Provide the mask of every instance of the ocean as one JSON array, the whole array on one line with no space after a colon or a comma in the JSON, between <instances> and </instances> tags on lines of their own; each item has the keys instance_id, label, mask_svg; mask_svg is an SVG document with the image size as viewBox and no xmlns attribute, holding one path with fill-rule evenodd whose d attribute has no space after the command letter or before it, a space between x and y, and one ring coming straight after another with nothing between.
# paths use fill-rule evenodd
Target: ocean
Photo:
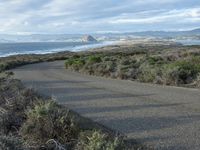
<instances>
[{"instance_id":1,"label":"ocean","mask_svg":"<svg viewBox=\"0 0 200 150\"><path fill-rule=\"evenodd\" d=\"M77 42L26 42L24 43L0 43L0 57L4 57L13 55L26 54L43 54L59 52L66 51L79 51L88 49L93 48L101 47L102 46L110 45L114 42L97 42L93 43Z\"/></svg>"},{"instance_id":2,"label":"ocean","mask_svg":"<svg viewBox=\"0 0 200 150\"><path fill-rule=\"evenodd\" d=\"M95 48L104 46L111 45L116 42L110 41L106 41L108 42L97 42L93 43L77 42L30 42L18 43L20 42L14 43L0 43L0 57L4 57L13 55L26 54L43 54L60 52L65 51L81 51L86 50L91 48ZM184 45L200 45L200 40L174 40L183 44Z\"/></svg>"}]
</instances>

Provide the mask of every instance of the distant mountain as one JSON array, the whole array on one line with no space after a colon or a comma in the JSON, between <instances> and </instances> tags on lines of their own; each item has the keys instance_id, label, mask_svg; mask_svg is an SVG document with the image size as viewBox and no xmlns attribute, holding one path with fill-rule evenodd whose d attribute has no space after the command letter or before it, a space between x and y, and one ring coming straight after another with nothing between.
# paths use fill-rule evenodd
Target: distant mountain
<instances>
[{"instance_id":1,"label":"distant mountain","mask_svg":"<svg viewBox=\"0 0 200 150\"><path fill-rule=\"evenodd\" d=\"M156 38L175 39L195 39L200 40L200 28L196 29L187 31L151 31L135 32L115 33L108 33L94 34L85 36L82 34L41 34L21 35L12 35L0 34L0 41L1 43L14 42L83 42L81 41L88 42L103 41L116 40L120 40L125 39L123 40L138 38Z\"/></svg>"},{"instance_id":2,"label":"distant mountain","mask_svg":"<svg viewBox=\"0 0 200 150\"><path fill-rule=\"evenodd\" d=\"M200 28L199 28L197 29L196 29L189 31L191 34L199 34L200 36ZM186 32L187 32L187 31L186 30Z\"/></svg>"},{"instance_id":3,"label":"distant mountain","mask_svg":"<svg viewBox=\"0 0 200 150\"><path fill-rule=\"evenodd\" d=\"M139 36L146 36L161 37L170 37L185 36L198 36L196 35L200 36L200 28L198 29L197 29L186 31L153 31L139 32L135 32L131 33L131 34Z\"/></svg>"},{"instance_id":4,"label":"distant mountain","mask_svg":"<svg viewBox=\"0 0 200 150\"><path fill-rule=\"evenodd\" d=\"M97 34L94 36L99 37L104 37L104 39L132 39L140 37L143 38L157 38L174 39L187 39L185 38L192 39L200 39L200 28L196 29L187 31L151 31L135 32L117 33L113 33Z\"/></svg>"}]
</instances>

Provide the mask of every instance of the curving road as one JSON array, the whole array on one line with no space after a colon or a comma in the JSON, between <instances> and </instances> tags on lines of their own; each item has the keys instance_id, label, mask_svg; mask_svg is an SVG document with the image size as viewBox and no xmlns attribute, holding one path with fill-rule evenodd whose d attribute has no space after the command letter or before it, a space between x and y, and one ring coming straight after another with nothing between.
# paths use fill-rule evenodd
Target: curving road
<instances>
[{"instance_id":1,"label":"curving road","mask_svg":"<svg viewBox=\"0 0 200 150\"><path fill-rule=\"evenodd\" d=\"M38 90L42 94L55 97L59 102L78 112L82 115L90 118L97 122L123 133L131 139L133 138L138 140L157 149L168 150L200 150L200 90L196 89L189 89L145 84L129 81L115 80L92 76L85 75L68 71L64 67L64 61L56 61L54 62L50 62L28 65L14 69L15 77L22 80L28 87L32 87Z\"/></svg>"}]
</instances>

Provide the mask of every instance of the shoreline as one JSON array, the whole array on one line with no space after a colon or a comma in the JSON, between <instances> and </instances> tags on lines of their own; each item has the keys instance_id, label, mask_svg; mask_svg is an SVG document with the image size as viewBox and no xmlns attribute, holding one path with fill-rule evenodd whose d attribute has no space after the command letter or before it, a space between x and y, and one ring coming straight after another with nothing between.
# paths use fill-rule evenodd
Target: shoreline
<instances>
[{"instance_id":1,"label":"shoreline","mask_svg":"<svg viewBox=\"0 0 200 150\"><path fill-rule=\"evenodd\" d=\"M41 55L50 54L54 54L62 52L68 52L66 51L75 52L86 51L94 48L98 48L108 46L114 45L118 43L118 41L103 41L105 42L100 42L90 43L79 45L71 46L64 48L53 48L49 50L42 50L44 51L40 50L24 51L20 53L21 52L16 53L18 52L13 52L2 55L0 55L0 58L4 58L12 56L25 55ZM1 44L24 44L22 43L0 43ZM49 43L47 42L26 42L29 43ZM64 43L62 42L51 42L54 43Z\"/></svg>"},{"instance_id":2,"label":"shoreline","mask_svg":"<svg viewBox=\"0 0 200 150\"><path fill-rule=\"evenodd\" d=\"M108 41L104 41L84 43L80 44L82 42L73 42L70 44L75 43L80 43L76 45L69 45L68 47L58 48L47 49L35 50L25 50L21 52L9 52L6 54L0 54L0 58L4 58L12 56L25 55L38 55L53 54L70 51L71 52L81 52L94 51L97 49L103 49L111 46L132 46L136 45L147 46L161 46L159 45L168 46L191 46L191 44L188 44L188 45L175 40L162 40L158 39L144 38L146 39L142 39L124 40ZM11 43L0 43L1 44L24 44L36 44L41 43L39 44L46 43L66 43L64 42L15 42Z\"/></svg>"}]
</instances>

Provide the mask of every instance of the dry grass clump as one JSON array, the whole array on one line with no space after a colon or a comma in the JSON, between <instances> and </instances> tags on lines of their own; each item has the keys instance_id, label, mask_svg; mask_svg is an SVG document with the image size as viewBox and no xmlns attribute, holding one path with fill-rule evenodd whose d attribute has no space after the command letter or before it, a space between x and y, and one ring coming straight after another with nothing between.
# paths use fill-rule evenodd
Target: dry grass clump
<instances>
[{"instance_id":1,"label":"dry grass clump","mask_svg":"<svg viewBox=\"0 0 200 150\"><path fill-rule=\"evenodd\" d=\"M114 139L110 137L106 134L101 132L102 131L91 131L89 132L83 132L80 134L79 141L77 145L76 149L81 150L117 150L124 149L122 141L118 138L114 138Z\"/></svg>"},{"instance_id":2,"label":"dry grass clump","mask_svg":"<svg viewBox=\"0 0 200 150\"><path fill-rule=\"evenodd\" d=\"M189 84L195 82L197 80L197 76L200 72L200 62L194 60L200 60L200 57L194 57L191 59L185 60L181 60L177 61L165 66L166 71L165 75L166 79L167 79L166 84L172 85Z\"/></svg>"},{"instance_id":3,"label":"dry grass clump","mask_svg":"<svg viewBox=\"0 0 200 150\"><path fill-rule=\"evenodd\" d=\"M27 118L25 122L21 128L20 133L26 141L27 141L31 144L32 144L36 143L41 145L46 143L49 139L55 139L53 140L60 142L58 143L70 144L76 140L79 132L79 128L78 127L73 120L74 119L70 117L69 112L67 109L62 109L56 102L52 101L47 101L49 102L42 102L34 106L34 108L28 111L27 116Z\"/></svg>"}]
</instances>

